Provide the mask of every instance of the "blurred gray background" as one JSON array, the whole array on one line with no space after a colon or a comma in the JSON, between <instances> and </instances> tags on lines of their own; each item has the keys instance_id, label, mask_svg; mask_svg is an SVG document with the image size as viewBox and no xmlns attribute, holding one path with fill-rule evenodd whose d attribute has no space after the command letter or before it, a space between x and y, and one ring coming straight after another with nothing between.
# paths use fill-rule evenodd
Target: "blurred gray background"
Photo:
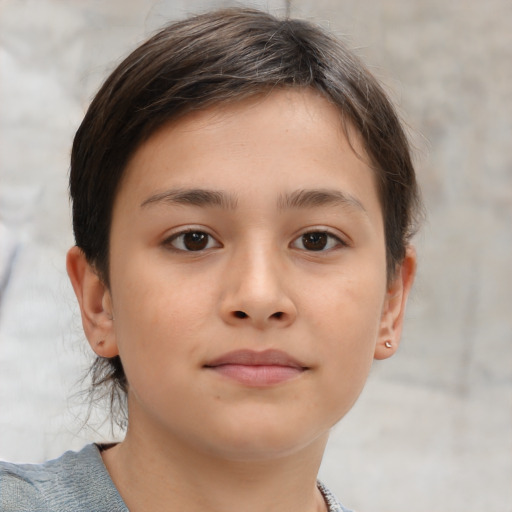
<instances>
[{"instance_id":1,"label":"blurred gray background","mask_svg":"<svg viewBox=\"0 0 512 512\"><path fill-rule=\"evenodd\" d=\"M375 365L365 392L351 413L335 428L320 475L346 505L363 512L512 511L512 2L508 0L292 0L238 2L313 20L344 37L384 83L410 128L416 150L416 159L429 217L416 241L420 257L419 275L409 308L407 326L398 355ZM213 6L234 5L227 1L74 0L0 0L0 459L35 462L110 436L108 426L93 420L84 430L85 408L79 381L90 359L64 265L65 252L72 242L66 185L71 139L96 88L119 59L166 21Z\"/></svg>"}]
</instances>

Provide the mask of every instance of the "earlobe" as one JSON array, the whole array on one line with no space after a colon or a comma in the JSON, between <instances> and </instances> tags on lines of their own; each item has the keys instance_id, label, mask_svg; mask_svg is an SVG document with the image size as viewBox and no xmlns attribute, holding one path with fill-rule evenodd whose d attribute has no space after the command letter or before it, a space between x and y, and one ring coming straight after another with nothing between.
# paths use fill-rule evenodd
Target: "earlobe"
<instances>
[{"instance_id":1,"label":"earlobe","mask_svg":"<svg viewBox=\"0 0 512 512\"><path fill-rule=\"evenodd\" d=\"M388 288L382 314L379 335L376 346L374 355L375 359L385 359L393 355L397 350L400 342L407 300L415 277L417 257L414 247L408 245L404 260L397 271L396 276Z\"/></svg>"},{"instance_id":2,"label":"earlobe","mask_svg":"<svg viewBox=\"0 0 512 512\"><path fill-rule=\"evenodd\" d=\"M67 272L79 304L84 331L91 347L97 355L101 357L110 358L118 355L118 351L114 328L112 301L110 291L100 278L94 268L90 265L81 249L75 246L68 251L66 262Z\"/></svg>"}]
</instances>

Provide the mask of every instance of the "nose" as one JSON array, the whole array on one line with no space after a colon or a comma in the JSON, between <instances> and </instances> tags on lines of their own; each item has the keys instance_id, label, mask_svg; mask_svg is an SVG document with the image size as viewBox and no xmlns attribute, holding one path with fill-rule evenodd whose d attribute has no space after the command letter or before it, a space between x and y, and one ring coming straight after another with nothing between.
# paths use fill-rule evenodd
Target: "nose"
<instances>
[{"instance_id":1,"label":"nose","mask_svg":"<svg viewBox=\"0 0 512 512\"><path fill-rule=\"evenodd\" d=\"M276 255L276 251L270 247L249 251L243 251L231 260L227 269L222 298L220 302L221 314L224 321L231 325L250 325L261 330L273 327L278 328L287 327L295 321L297 314L296 304L291 298L289 277L284 264Z\"/></svg>"}]
</instances>

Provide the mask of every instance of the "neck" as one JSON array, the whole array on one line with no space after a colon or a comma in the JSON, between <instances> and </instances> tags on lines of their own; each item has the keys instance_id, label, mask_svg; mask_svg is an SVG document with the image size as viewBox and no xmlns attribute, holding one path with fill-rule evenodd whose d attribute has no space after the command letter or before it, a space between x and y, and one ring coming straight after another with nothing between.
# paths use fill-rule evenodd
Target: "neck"
<instances>
[{"instance_id":1,"label":"neck","mask_svg":"<svg viewBox=\"0 0 512 512\"><path fill-rule=\"evenodd\" d=\"M186 510L190 512L234 512L242 509L246 512L325 512L326 506L316 484L316 478L327 439L327 434L310 445L293 453L259 460L230 460L186 446L183 442L176 443L166 435L165 441L158 436L141 435L130 428L123 442L104 452L103 456L105 464L124 501L131 512L146 510L173 512Z\"/></svg>"}]
</instances>

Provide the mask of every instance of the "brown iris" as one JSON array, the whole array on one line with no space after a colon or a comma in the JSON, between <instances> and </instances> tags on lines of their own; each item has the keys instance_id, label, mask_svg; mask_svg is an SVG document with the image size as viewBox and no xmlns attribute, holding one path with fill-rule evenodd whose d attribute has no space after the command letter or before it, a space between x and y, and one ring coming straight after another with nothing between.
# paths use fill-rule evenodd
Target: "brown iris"
<instances>
[{"instance_id":1,"label":"brown iris","mask_svg":"<svg viewBox=\"0 0 512 512\"><path fill-rule=\"evenodd\" d=\"M205 249L208 244L209 239L209 235L203 232L197 231L194 231L183 234L183 244L187 250L192 251L197 251Z\"/></svg>"},{"instance_id":2,"label":"brown iris","mask_svg":"<svg viewBox=\"0 0 512 512\"><path fill-rule=\"evenodd\" d=\"M302 242L304 247L308 250L314 251L318 251L322 250L326 247L328 240L328 235L323 232L313 232L302 235Z\"/></svg>"}]
</instances>

